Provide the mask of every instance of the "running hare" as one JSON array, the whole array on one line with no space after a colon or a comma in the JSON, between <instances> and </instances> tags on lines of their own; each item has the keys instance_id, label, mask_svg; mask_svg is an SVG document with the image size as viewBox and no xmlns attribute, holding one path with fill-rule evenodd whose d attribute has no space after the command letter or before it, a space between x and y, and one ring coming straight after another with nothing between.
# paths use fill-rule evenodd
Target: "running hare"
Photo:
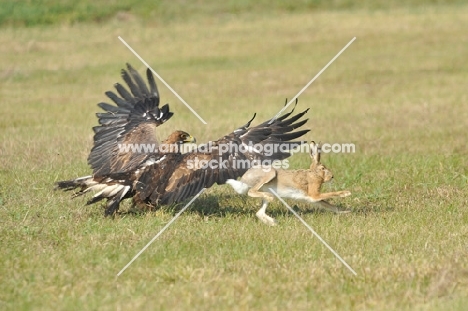
<instances>
[{"instance_id":1,"label":"running hare","mask_svg":"<svg viewBox=\"0 0 468 311\"><path fill-rule=\"evenodd\" d=\"M346 197L352 194L350 191L343 191L324 193L320 192L322 184L329 181L333 178L332 172L320 163L320 144L310 143L310 155L312 159L312 163L309 169L293 170L275 169L271 167L264 167L258 166L250 168L242 177L239 181L232 179L227 180L227 183L231 185L238 194L247 194L251 197L262 197L263 203L256 215L260 220L269 225L276 225L276 220L266 214L266 209L269 203L274 200L275 196L270 192L269 188L272 188L280 197L297 199L319 204L327 210L337 213L344 213L348 212L337 207L323 200L333 197Z\"/></svg>"}]
</instances>

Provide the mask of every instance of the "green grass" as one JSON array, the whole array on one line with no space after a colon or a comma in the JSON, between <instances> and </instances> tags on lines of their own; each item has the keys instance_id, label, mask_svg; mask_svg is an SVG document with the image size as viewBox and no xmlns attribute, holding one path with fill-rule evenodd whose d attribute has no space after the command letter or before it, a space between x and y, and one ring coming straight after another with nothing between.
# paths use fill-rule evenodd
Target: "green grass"
<instances>
[{"instance_id":1,"label":"green grass","mask_svg":"<svg viewBox=\"0 0 468 311\"><path fill-rule=\"evenodd\" d=\"M49 27L3 28L0 37L0 237L0 310L113 310L117 309L154 310L464 310L468 300L468 167L466 137L468 122L468 98L466 94L468 7L437 5L420 9L311 11L244 13L225 19L213 17L174 20L169 24L113 19L100 23L56 24ZM55 181L91 173L85 160L92 144L92 126L96 125L97 103L106 99L103 93L119 80L119 69L128 61L142 72L143 66L116 38L121 35L209 124L204 126L161 84L162 101L170 103L177 115L161 128L162 138L174 129L184 129L203 141L218 138L247 121L257 111L257 123L271 117L281 108L285 98L293 97L353 36L358 40L300 97L298 109L310 108L307 138L325 142L355 142L356 154L325 154L322 161L334 172L335 181L324 188L328 190L350 189L352 197L334 200L335 204L352 209L353 213L339 216L320 211L295 201L303 218L359 273L356 278L277 201L268 212L280 221L277 227L266 227L255 218L258 201L240 197L227 187L212 187L118 278L116 274L173 216L178 208L164 208L153 213L125 214L115 219L104 218L101 205L85 206L86 197L71 200L69 194L52 191ZM308 167L307 155L296 155L290 160L293 168Z\"/></svg>"},{"instance_id":2,"label":"green grass","mask_svg":"<svg viewBox=\"0 0 468 311\"><path fill-rule=\"evenodd\" d=\"M366 10L371 11L404 8L409 8L417 10L428 6L437 7L443 7L448 5L459 6L466 3L462 0L412 0L408 1L400 0L393 1L379 0L363 0L359 1L341 0L330 1L326 0L302 0L294 1L272 0L231 0L227 1L207 0L200 1L166 0L144 0L100 1L46 0L8 1L2 0L0 4L0 26L28 26L63 24L74 24L84 22L91 22L100 23L111 19L124 20L140 20L146 23L166 23L175 21L204 19L208 16L224 19L230 19L239 14L249 13L256 16L274 12L314 12L328 10Z\"/></svg>"}]
</instances>

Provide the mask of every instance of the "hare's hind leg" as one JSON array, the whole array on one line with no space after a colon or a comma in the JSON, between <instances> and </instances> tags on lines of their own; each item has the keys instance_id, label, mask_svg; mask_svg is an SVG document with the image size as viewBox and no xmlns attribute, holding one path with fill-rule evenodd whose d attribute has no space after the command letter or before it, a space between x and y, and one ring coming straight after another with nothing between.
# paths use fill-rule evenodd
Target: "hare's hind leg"
<instances>
[{"instance_id":1,"label":"hare's hind leg","mask_svg":"<svg viewBox=\"0 0 468 311\"><path fill-rule=\"evenodd\" d=\"M269 203L269 202L273 201L275 197L272 193L268 192L260 191L263 186L273 180L276 176L276 172L273 168L266 172L262 170L262 175L260 179L256 183L248 192L249 197L258 197L262 198L262 204L261 209L257 211L256 216L263 222L268 225L273 226L277 224L276 220L266 214L266 209Z\"/></svg>"},{"instance_id":2,"label":"hare's hind leg","mask_svg":"<svg viewBox=\"0 0 468 311\"><path fill-rule=\"evenodd\" d=\"M277 225L277 221L273 218L270 216L266 214L266 209L269 203L270 202L266 199L263 199L262 203L262 207L257 211L256 216L263 222L268 225L273 226Z\"/></svg>"}]
</instances>

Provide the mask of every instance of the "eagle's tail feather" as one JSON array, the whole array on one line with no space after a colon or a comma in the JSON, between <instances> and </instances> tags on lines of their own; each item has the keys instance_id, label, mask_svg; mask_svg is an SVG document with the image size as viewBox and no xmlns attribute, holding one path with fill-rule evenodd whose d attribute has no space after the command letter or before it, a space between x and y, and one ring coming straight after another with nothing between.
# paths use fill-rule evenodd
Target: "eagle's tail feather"
<instances>
[{"instance_id":1,"label":"eagle's tail feather","mask_svg":"<svg viewBox=\"0 0 468 311\"><path fill-rule=\"evenodd\" d=\"M69 191L75 189L79 187L84 188L90 186L89 184L92 180L93 179L91 175L87 176L81 177L71 180L69 180L61 181L57 182L55 188L56 190L60 189L65 191Z\"/></svg>"},{"instance_id":2,"label":"eagle's tail feather","mask_svg":"<svg viewBox=\"0 0 468 311\"><path fill-rule=\"evenodd\" d=\"M106 216L112 215L118 210L120 202L125 196L131 188L129 185L114 184L112 185L105 185L100 192L96 193L89 201L88 199L87 205L93 204L102 200L103 199L107 198L107 204L105 212Z\"/></svg>"},{"instance_id":3,"label":"eagle's tail feather","mask_svg":"<svg viewBox=\"0 0 468 311\"><path fill-rule=\"evenodd\" d=\"M72 195L75 197L80 196L91 191L99 191L92 198L87 201L87 205L93 204L107 198L107 204L105 212L106 216L115 214L114 213L118 210L120 202L124 198L131 188L131 186L119 184L114 181L110 184L106 183L101 183L97 181L91 176L80 177L72 180L60 181L56 183L55 189L60 189L66 191L73 190L77 188L82 188Z\"/></svg>"}]
</instances>

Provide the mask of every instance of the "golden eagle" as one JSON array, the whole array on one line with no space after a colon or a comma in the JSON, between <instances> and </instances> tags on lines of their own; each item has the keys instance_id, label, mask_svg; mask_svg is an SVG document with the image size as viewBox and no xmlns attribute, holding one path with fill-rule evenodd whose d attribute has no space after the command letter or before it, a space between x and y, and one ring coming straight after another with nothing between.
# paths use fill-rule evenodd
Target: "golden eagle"
<instances>
[{"instance_id":1,"label":"golden eagle","mask_svg":"<svg viewBox=\"0 0 468 311\"><path fill-rule=\"evenodd\" d=\"M111 91L104 93L116 104L101 103L97 105L106 112L97 113L99 126L94 127L94 144L87 161L93 170L93 175L58 182L56 188L66 190L80 189L74 196L82 195L90 191L98 191L86 204L92 204L106 198L107 204L104 215L112 215L117 212L121 201L132 197L135 204L155 207L181 202L195 195L204 188L211 187L214 183L225 184L228 179L235 179L243 175L251 165L276 160L282 160L290 156L289 149L304 142L293 141L310 130L293 131L305 124L307 120L298 121L308 110L293 115L294 110L280 117L269 120L253 127L249 127L255 116L243 126L215 141L211 141L185 153L181 152L181 144L196 141L191 135L183 131L174 131L164 142L158 142L155 135L155 129L173 116L167 103L160 107L160 97L152 72L147 68L148 87L136 70L127 63L127 70L122 69L121 74L130 91L117 82L114 86L119 95Z\"/></svg>"}]
</instances>

